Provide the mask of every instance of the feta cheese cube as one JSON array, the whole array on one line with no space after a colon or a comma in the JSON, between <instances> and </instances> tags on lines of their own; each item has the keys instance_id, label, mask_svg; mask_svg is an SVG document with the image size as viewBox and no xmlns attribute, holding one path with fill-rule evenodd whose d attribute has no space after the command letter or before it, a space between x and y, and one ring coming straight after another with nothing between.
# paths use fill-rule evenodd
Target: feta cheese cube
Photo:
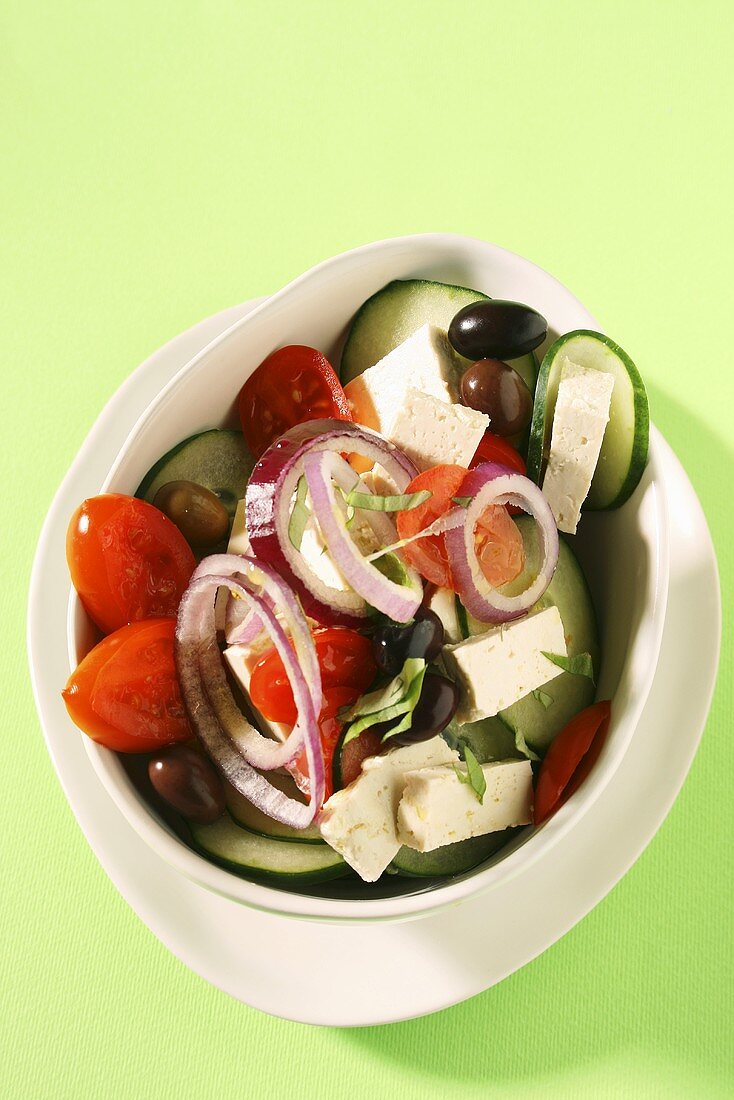
<instances>
[{"instance_id":1,"label":"feta cheese cube","mask_svg":"<svg viewBox=\"0 0 734 1100\"><path fill-rule=\"evenodd\" d=\"M335 793L326 803L319 817L319 827L323 837L366 882L377 881L402 846L397 836L396 819L398 804L403 792L405 774L425 766L445 764L459 760L458 756L440 736L428 741L395 749L383 755L369 758L363 764L360 776L346 788Z\"/></svg>"},{"instance_id":2,"label":"feta cheese cube","mask_svg":"<svg viewBox=\"0 0 734 1100\"><path fill-rule=\"evenodd\" d=\"M614 379L611 374L577 365L565 356L562 365L553 422L548 463L541 488L550 505L560 531L575 533L579 521L581 507L589 491L598 460L609 416Z\"/></svg>"},{"instance_id":3,"label":"feta cheese cube","mask_svg":"<svg viewBox=\"0 0 734 1100\"><path fill-rule=\"evenodd\" d=\"M486 763L482 768L487 787L481 803L472 787L459 779L453 766L430 767L406 773L404 793L398 808L398 838L403 844L422 852L431 851L442 846L532 822L533 799L532 770L529 760ZM465 772L466 764L458 767Z\"/></svg>"},{"instance_id":4,"label":"feta cheese cube","mask_svg":"<svg viewBox=\"0 0 734 1100\"><path fill-rule=\"evenodd\" d=\"M459 723L472 722L495 715L523 697L561 674L562 670L543 655L543 651L563 655L567 653L563 625L557 607L551 606L456 644L444 647L443 654L448 670L454 674L462 690L462 697L455 717Z\"/></svg>"},{"instance_id":5,"label":"feta cheese cube","mask_svg":"<svg viewBox=\"0 0 734 1100\"><path fill-rule=\"evenodd\" d=\"M356 421L379 432L389 438L394 421L404 402L408 389L413 388L448 404L458 401L459 374L456 357L445 332L433 325L426 324L381 360L346 385L345 390Z\"/></svg>"},{"instance_id":6,"label":"feta cheese cube","mask_svg":"<svg viewBox=\"0 0 734 1100\"><path fill-rule=\"evenodd\" d=\"M233 522L228 544L227 552L231 554L248 555L252 552L246 529L245 518L245 499L238 502Z\"/></svg>"},{"instance_id":7,"label":"feta cheese cube","mask_svg":"<svg viewBox=\"0 0 734 1100\"><path fill-rule=\"evenodd\" d=\"M449 404L411 386L406 391L401 405L386 436L407 454L421 471L440 464L453 464L468 467L489 424L489 416L459 404Z\"/></svg>"}]
</instances>

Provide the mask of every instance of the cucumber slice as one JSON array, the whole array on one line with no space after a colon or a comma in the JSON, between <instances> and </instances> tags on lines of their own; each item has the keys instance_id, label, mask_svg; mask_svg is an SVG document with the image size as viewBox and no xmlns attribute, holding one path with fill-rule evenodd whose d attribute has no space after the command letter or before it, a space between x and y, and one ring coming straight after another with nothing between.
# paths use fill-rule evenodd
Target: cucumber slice
<instances>
[{"instance_id":1,"label":"cucumber slice","mask_svg":"<svg viewBox=\"0 0 734 1100\"><path fill-rule=\"evenodd\" d=\"M536 389L527 460L527 475L541 485L549 448L562 362L565 356L578 365L612 374L614 379L609 422L605 432L598 463L584 508L591 510L617 508L627 500L636 487L646 466L649 435L649 408L645 387L637 368L624 351L603 334L585 330L577 330L561 336L546 353L541 366Z\"/></svg>"},{"instance_id":2,"label":"cucumber slice","mask_svg":"<svg viewBox=\"0 0 734 1100\"><path fill-rule=\"evenodd\" d=\"M226 784L226 798L227 810L235 823L255 834L279 840L289 840L304 843L324 843L318 828L314 823L303 830L297 830L269 817L245 798L232 785ZM282 776L269 772L269 781L287 792L291 797L300 798L298 791L290 776Z\"/></svg>"},{"instance_id":3,"label":"cucumber slice","mask_svg":"<svg viewBox=\"0 0 734 1100\"><path fill-rule=\"evenodd\" d=\"M427 322L447 331L451 321L458 311L468 304L489 298L484 293L464 287L433 281L416 279L391 282L367 300L354 317L341 358L340 376L343 386L376 363ZM537 376L537 363L532 353L511 361L511 365L518 371L533 393ZM457 355L460 371L469 366L469 361Z\"/></svg>"},{"instance_id":4,"label":"cucumber slice","mask_svg":"<svg viewBox=\"0 0 734 1100\"><path fill-rule=\"evenodd\" d=\"M480 765L493 761L524 758L524 754L517 750L514 732L498 715L472 723L465 724L459 727L456 734L457 738L469 746Z\"/></svg>"},{"instance_id":5,"label":"cucumber slice","mask_svg":"<svg viewBox=\"0 0 734 1100\"><path fill-rule=\"evenodd\" d=\"M136 496L151 502L160 488L171 481L184 480L203 485L218 496L233 520L238 501L244 497L246 487L254 462L241 432L229 430L211 429L188 438L173 448L154 465L137 488Z\"/></svg>"},{"instance_id":6,"label":"cucumber slice","mask_svg":"<svg viewBox=\"0 0 734 1100\"><path fill-rule=\"evenodd\" d=\"M215 823L208 825L190 825L194 845L209 858L244 877L298 884L323 881L347 873L346 864L340 855L325 843L320 844L302 843L262 836L241 827L225 815Z\"/></svg>"},{"instance_id":7,"label":"cucumber slice","mask_svg":"<svg viewBox=\"0 0 734 1100\"><path fill-rule=\"evenodd\" d=\"M542 755L556 735L574 715L593 702L596 688L589 678L564 672L541 689L554 700L547 708L530 693L499 714L499 718L518 736L522 737L529 746ZM591 654L594 668L598 679L599 649L596 617L590 592L580 564L567 542L561 538L558 565L552 581L536 608L555 605L561 615L569 657L586 652ZM522 574L502 590L510 594L522 590L537 573L538 563L537 532L535 522L529 517L520 517L516 521L524 540L526 555L526 567Z\"/></svg>"},{"instance_id":8,"label":"cucumber slice","mask_svg":"<svg viewBox=\"0 0 734 1100\"><path fill-rule=\"evenodd\" d=\"M506 830L501 832L473 838L441 847L430 852L422 853L407 847L402 847L392 862L391 869L394 873L410 877L440 877L457 875L469 871L488 858L506 844L515 830Z\"/></svg>"}]
</instances>

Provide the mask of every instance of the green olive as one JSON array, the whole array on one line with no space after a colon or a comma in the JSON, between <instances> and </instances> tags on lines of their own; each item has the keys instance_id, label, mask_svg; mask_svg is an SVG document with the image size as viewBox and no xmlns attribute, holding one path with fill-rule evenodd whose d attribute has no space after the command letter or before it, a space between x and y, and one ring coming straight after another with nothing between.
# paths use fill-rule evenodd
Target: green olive
<instances>
[{"instance_id":1,"label":"green olive","mask_svg":"<svg viewBox=\"0 0 734 1100\"><path fill-rule=\"evenodd\" d=\"M215 494L203 486L192 482L179 480L166 483L158 490L153 501L154 505L167 515L178 528L192 547L211 547L222 541L228 535L230 519L226 508Z\"/></svg>"}]
</instances>

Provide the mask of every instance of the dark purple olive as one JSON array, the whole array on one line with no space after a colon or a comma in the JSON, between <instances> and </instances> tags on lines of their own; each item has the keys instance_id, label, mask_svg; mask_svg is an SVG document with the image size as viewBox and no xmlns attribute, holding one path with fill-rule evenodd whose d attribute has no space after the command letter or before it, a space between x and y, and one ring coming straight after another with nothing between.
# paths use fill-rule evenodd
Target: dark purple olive
<instances>
[{"instance_id":1,"label":"dark purple olive","mask_svg":"<svg viewBox=\"0 0 734 1100\"><path fill-rule=\"evenodd\" d=\"M501 436L512 436L524 430L530 422L533 406L533 398L526 384L517 371L499 359L483 359L476 362L464 372L461 381L461 397L464 404L490 416L490 431Z\"/></svg>"},{"instance_id":2,"label":"dark purple olive","mask_svg":"<svg viewBox=\"0 0 734 1100\"><path fill-rule=\"evenodd\" d=\"M491 299L471 304L459 311L452 320L448 332L450 343L459 354L471 360L490 358L505 359L517 358L531 352L541 344L547 335L547 321L529 306L517 302Z\"/></svg>"},{"instance_id":3,"label":"dark purple olive","mask_svg":"<svg viewBox=\"0 0 734 1100\"><path fill-rule=\"evenodd\" d=\"M444 640L444 632L442 622L435 613L427 608L420 608L416 613L414 621L408 624L387 623L377 629L373 636L373 654L378 668L387 675L394 676L399 672L407 658L424 658L428 664L440 654Z\"/></svg>"},{"instance_id":4,"label":"dark purple olive","mask_svg":"<svg viewBox=\"0 0 734 1100\"><path fill-rule=\"evenodd\" d=\"M179 529L192 547L207 547L214 546L225 538L229 530L229 513L216 495L204 486L192 482L179 480L164 484L157 492L153 501L154 505L166 514Z\"/></svg>"},{"instance_id":5,"label":"dark purple olive","mask_svg":"<svg viewBox=\"0 0 734 1100\"><path fill-rule=\"evenodd\" d=\"M458 689L452 681L440 675L428 674L425 678L419 700L413 712L411 727L407 730L390 739L390 744L399 745L406 745L428 740L443 731L454 716L459 700Z\"/></svg>"},{"instance_id":6,"label":"dark purple olive","mask_svg":"<svg viewBox=\"0 0 734 1100\"><path fill-rule=\"evenodd\" d=\"M148 765L148 772L151 783L158 795L187 819L200 824L208 824L221 817L225 809L224 791L221 779L209 759L188 746L176 745L152 757Z\"/></svg>"}]
</instances>

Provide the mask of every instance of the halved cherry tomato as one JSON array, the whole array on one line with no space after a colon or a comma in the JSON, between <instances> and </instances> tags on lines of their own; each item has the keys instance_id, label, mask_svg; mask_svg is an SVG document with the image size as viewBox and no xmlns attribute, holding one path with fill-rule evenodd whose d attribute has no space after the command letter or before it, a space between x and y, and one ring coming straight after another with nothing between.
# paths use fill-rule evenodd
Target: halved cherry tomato
<instances>
[{"instance_id":1,"label":"halved cherry tomato","mask_svg":"<svg viewBox=\"0 0 734 1100\"><path fill-rule=\"evenodd\" d=\"M588 774L599 755L608 729L611 713L611 702L600 701L581 711L563 728L550 745L539 772L535 793L534 820L536 827L547 819L571 796Z\"/></svg>"},{"instance_id":2,"label":"halved cherry tomato","mask_svg":"<svg viewBox=\"0 0 734 1100\"><path fill-rule=\"evenodd\" d=\"M90 617L106 634L132 621L175 615L196 564L193 553L179 530L160 510L141 500L118 494L108 494L87 499L74 513L67 532L66 551L72 581Z\"/></svg>"},{"instance_id":3,"label":"halved cherry tomato","mask_svg":"<svg viewBox=\"0 0 734 1100\"><path fill-rule=\"evenodd\" d=\"M87 654L70 678L62 694L70 717L81 730L95 741L114 751L136 753L149 752L192 737L192 733L181 698L174 660L175 619L165 618L147 620L126 625L104 639Z\"/></svg>"},{"instance_id":4,"label":"halved cherry tomato","mask_svg":"<svg viewBox=\"0 0 734 1100\"><path fill-rule=\"evenodd\" d=\"M526 464L519 452L504 438L490 431L486 431L470 464L471 469L484 462L493 462L505 465L525 476L526 470Z\"/></svg>"},{"instance_id":5,"label":"halved cherry tomato","mask_svg":"<svg viewBox=\"0 0 734 1100\"><path fill-rule=\"evenodd\" d=\"M353 630L339 627L318 628L312 634L321 673L324 698L329 689L349 687L354 695L348 702L354 702L368 687L377 674L370 639ZM250 678L249 693L253 704L268 721L294 725L297 715L292 690L281 659L275 648L269 648L255 665Z\"/></svg>"},{"instance_id":6,"label":"halved cherry tomato","mask_svg":"<svg viewBox=\"0 0 734 1100\"><path fill-rule=\"evenodd\" d=\"M244 436L255 458L259 458L271 443L291 427L315 419L330 418L352 421L352 416L344 391L335 372L326 357L316 349L301 345L290 345L279 349L266 358L243 385L238 398L238 410Z\"/></svg>"},{"instance_id":7,"label":"halved cherry tomato","mask_svg":"<svg viewBox=\"0 0 734 1100\"><path fill-rule=\"evenodd\" d=\"M482 571L490 584L497 587L513 579L523 570L525 558L522 537L502 505L490 505L482 514L475 530L475 544ZM397 529L401 539L410 538L426 528L455 505L454 498L461 496L462 485L467 473L466 469L457 465L442 465L427 470L412 480L404 492L411 493L427 490L433 495L424 503L415 508L397 514ZM445 543L445 534L427 536L409 543L403 549L404 556L425 579L434 584L455 589Z\"/></svg>"}]
</instances>

